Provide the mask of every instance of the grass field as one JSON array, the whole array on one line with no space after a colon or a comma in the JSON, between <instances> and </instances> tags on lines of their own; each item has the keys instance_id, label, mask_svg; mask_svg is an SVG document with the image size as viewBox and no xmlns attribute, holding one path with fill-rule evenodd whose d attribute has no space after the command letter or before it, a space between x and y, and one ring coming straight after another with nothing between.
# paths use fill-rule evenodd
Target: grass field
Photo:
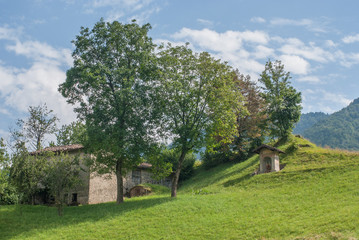
<instances>
[{"instance_id":1,"label":"grass field","mask_svg":"<svg viewBox=\"0 0 359 240\"><path fill-rule=\"evenodd\" d=\"M281 155L281 163L287 164L281 172L251 176L259 164L258 156L254 156L241 163L228 163L209 170L199 168L191 179L182 184L177 199L171 199L168 191L157 189L157 195L128 199L121 205L110 203L65 208L63 217L58 217L55 208L43 206L22 206L21 212L18 206L0 206L0 239L7 239L355 239L359 238L359 154L349 152L318 148L301 138L293 138L288 144L279 147L288 154Z\"/></svg>"}]
</instances>

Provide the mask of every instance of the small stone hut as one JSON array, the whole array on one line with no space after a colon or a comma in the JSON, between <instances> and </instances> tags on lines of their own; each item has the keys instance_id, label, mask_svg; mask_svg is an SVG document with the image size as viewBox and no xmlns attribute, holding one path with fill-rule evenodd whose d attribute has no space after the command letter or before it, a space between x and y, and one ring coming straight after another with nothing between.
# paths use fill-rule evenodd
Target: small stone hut
<instances>
[{"instance_id":1,"label":"small stone hut","mask_svg":"<svg viewBox=\"0 0 359 240\"><path fill-rule=\"evenodd\" d=\"M257 173L262 173L275 172L280 170L279 153L286 153L279 149L264 144L253 150L253 152L259 154L260 156L260 165L259 172Z\"/></svg>"}]
</instances>

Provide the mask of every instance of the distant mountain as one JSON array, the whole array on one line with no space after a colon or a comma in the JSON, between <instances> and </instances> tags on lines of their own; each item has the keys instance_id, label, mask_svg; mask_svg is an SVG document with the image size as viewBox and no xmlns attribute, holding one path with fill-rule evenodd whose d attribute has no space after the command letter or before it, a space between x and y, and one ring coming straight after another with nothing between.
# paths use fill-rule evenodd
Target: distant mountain
<instances>
[{"instance_id":1,"label":"distant mountain","mask_svg":"<svg viewBox=\"0 0 359 240\"><path fill-rule=\"evenodd\" d=\"M293 130L293 133L303 135L304 131L308 129L318 122L328 117L330 115L322 112L309 112L311 113L302 114L300 118L300 121L298 122Z\"/></svg>"},{"instance_id":2,"label":"distant mountain","mask_svg":"<svg viewBox=\"0 0 359 240\"><path fill-rule=\"evenodd\" d=\"M359 150L359 98L356 99L348 106L339 111L334 113L319 120L309 128L305 129L302 133L303 136L316 144L320 146L328 146L332 148L336 148L352 150Z\"/></svg>"}]
</instances>

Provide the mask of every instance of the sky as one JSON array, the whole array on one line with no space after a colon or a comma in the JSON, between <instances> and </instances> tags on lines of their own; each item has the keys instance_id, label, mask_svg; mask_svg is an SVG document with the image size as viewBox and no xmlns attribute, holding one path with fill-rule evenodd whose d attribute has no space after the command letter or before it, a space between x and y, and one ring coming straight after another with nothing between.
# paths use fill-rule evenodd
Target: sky
<instances>
[{"instance_id":1,"label":"sky","mask_svg":"<svg viewBox=\"0 0 359 240\"><path fill-rule=\"evenodd\" d=\"M352 101L359 97L359 26L359 1L353 0L303 0L299 1L277 0L193 0L43 0L0 0L0 137L8 138L9 128L15 127L16 120L27 116L28 107L46 103L60 119L59 126L77 120L72 108L58 92L58 85L66 80L66 71L72 67L72 54L74 47L71 42L79 34L81 26L91 28L102 18L106 21L117 21L128 23L135 18L139 24L151 23L152 28L148 34L156 44L170 42L174 44L183 44L189 42L192 49L197 52L206 51L210 53L216 58L225 61L245 75L250 75L253 81L257 81L267 60L280 60L291 74L291 83L302 95L303 113L318 112L333 113L348 105Z\"/></svg>"}]
</instances>

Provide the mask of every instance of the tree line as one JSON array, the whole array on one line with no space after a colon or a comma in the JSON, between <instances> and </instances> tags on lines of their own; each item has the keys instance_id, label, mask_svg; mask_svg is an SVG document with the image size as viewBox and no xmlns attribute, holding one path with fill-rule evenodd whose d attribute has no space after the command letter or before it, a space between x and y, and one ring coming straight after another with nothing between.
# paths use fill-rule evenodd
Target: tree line
<instances>
[{"instance_id":1,"label":"tree line","mask_svg":"<svg viewBox=\"0 0 359 240\"><path fill-rule=\"evenodd\" d=\"M101 173L114 173L117 180L117 203L123 202L123 178L127 171L146 159L152 163L157 174L174 172L172 181L171 196L176 198L179 179L186 157L206 146L204 157L235 156L243 159L249 151L269 138L285 138L290 134L294 123L299 120L301 107L301 94L291 86L289 72L285 72L281 61L267 62L259 80L259 86L247 76L241 74L227 63L213 57L207 52L193 52L187 44L180 46L173 46L169 43L156 46L148 35L150 24L140 26L134 21L128 25L115 21L111 23L100 20L92 29L82 27L80 33L73 42L75 49L73 53L74 65L67 71L66 81L59 86L59 91L74 108L79 121L62 127L57 140L58 144L69 144L77 141L82 143L87 151L95 156L90 168ZM19 133L17 147L24 147L23 133ZM39 139L32 133L25 137ZM22 129L26 129L27 123L22 121ZM41 143L36 142L36 147L41 147ZM48 128L49 134L53 128ZM165 143L170 143L170 149Z\"/></svg>"}]
</instances>

